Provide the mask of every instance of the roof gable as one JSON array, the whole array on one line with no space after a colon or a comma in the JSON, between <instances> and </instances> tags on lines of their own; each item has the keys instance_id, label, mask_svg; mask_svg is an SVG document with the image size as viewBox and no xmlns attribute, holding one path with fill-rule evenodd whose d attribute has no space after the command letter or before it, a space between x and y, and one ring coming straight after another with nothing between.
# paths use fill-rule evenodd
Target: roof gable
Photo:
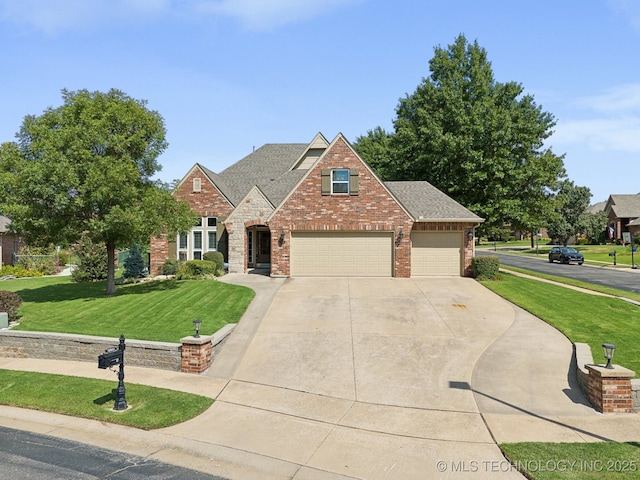
<instances>
[{"instance_id":1,"label":"roof gable","mask_svg":"<svg viewBox=\"0 0 640 480\"><path fill-rule=\"evenodd\" d=\"M298 183L277 207L268 220L272 219L281 214L286 215L285 211L296 210L298 215L306 215L315 219L326 217L330 223L337 223L353 221L359 216L363 219L371 215L371 210L380 208L382 220L385 215L400 217L405 221L411 219L409 212L396 200L392 194L357 153L342 134L338 134L322 155L305 173ZM359 179L359 195L322 195L322 171L328 169L342 169L357 170ZM317 207L312 203L317 202Z\"/></svg>"},{"instance_id":2,"label":"roof gable","mask_svg":"<svg viewBox=\"0 0 640 480\"><path fill-rule=\"evenodd\" d=\"M640 217L640 194L634 194L624 195L616 194L614 195L610 195L605 208L605 212L609 215L612 210L614 213L615 217L622 218Z\"/></svg>"}]
</instances>

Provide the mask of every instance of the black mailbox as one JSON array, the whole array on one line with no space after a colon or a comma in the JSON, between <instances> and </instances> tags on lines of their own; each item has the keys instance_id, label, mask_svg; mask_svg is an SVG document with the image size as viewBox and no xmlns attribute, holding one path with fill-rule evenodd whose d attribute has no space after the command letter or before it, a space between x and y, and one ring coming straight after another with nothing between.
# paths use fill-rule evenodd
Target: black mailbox
<instances>
[{"instance_id":1,"label":"black mailbox","mask_svg":"<svg viewBox=\"0 0 640 480\"><path fill-rule=\"evenodd\" d=\"M98 368L105 369L121 364L123 356L123 350L109 349L102 354L98 358Z\"/></svg>"}]
</instances>

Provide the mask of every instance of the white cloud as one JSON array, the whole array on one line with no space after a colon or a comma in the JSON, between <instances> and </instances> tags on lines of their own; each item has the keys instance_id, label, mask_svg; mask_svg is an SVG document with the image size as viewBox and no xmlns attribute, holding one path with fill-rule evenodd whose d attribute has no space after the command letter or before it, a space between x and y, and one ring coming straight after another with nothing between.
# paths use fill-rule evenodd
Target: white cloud
<instances>
[{"instance_id":1,"label":"white cloud","mask_svg":"<svg viewBox=\"0 0 640 480\"><path fill-rule=\"evenodd\" d=\"M24 24L42 31L49 35L53 35L63 30L81 30L91 28L97 25L134 18L144 18L151 15L165 13L171 5L171 0L23 0L0 0L0 20L20 24Z\"/></svg>"},{"instance_id":2,"label":"white cloud","mask_svg":"<svg viewBox=\"0 0 640 480\"><path fill-rule=\"evenodd\" d=\"M633 113L640 112L640 84L627 84L610 88L608 91L600 95L580 98L576 101L579 106L603 113L619 114L624 112Z\"/></svg>"},{"instance_id":3,"label":"white cloud","mask_svg":"<svg viewBox=\"0 0 640 480\"><path fill-rule=\"evenodd\" d=\"M640 153L640 84L627 84L613 87L601 94L577 99L573 104L579 110L573 112L565 121L559 121L552 139L554 144L567 145L579 145L594 151L612 151L634 153Z\"/></svg>"},{"instance_id":4,"label":"white cloud","mask_svg":"<svg viewBox=\"0 0 640 480\"><path fill-rule=\"evenodd\" d=\"M236 18L249 30L268 31L287 24L300 21L305 21L316 16L326 13L337 8L361 2L363 0L202 0L197 3L197 9L203 12L230 16Z\"/></svg>"}]
</instances>

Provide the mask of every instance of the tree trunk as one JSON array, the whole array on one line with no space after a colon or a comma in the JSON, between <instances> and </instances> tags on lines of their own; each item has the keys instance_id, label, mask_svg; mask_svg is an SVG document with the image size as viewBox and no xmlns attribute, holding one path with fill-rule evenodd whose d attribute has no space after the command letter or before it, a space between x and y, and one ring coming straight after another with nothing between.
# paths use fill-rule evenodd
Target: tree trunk
<instances>
[{"instance_id":1,"label":"tree trunk","mask_svg":"<svg viewBox=\"0 0 640 480\"><path fill-rule=\"evenodd\" d=\"M115 243L111 242L106 242L107 254L107 284L106 295L109 296L115 295L116 291L115 278Z\"/></svg>"},{"instance_id":2,"label":"tree trunk","mask_svg":"<svg viewBox=\"0 0 640 480\"><path fill-rule=\"evenodd\" d=\"M531 232L531 249L535 248L534 240L534 236L538 235L532 231Z\"/></svg>"}]
</instances>

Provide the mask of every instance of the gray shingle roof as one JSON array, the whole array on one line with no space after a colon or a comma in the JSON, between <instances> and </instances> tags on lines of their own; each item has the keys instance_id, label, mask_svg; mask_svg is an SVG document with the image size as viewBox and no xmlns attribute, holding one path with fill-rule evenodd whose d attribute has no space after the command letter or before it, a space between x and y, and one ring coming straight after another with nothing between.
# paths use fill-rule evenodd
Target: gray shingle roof
<instances>
[{"instance_id":1,"label":"gray shingle roof","mask_svg":"<svg viewBox=\"0 0 640 480\"><path fill-rule=\"evenodd\" d=\"M7 216L0 215L0 233L5 233L9 231L10 220Z\"/></svg>"},{"instance_id":2,"label":"gray shingle roof","mask_svg":"<svg viewBox=\"0 0 640 480\"><path fill-rule=\"evenodd\" d=\"M273 205L277 206L293 188L306 172L306 170L289 171L306 149L309 144L268 144L261 147L249 155L217 174L205 169L205 172L235 207L240 202L253 186L257 185Z\"/></svg>"},{"instance_id":3,"label":"gray shingle roof","mask_svg":"<svg viewBox=\"0 0 640 480\"><path fill-rule=\"evenodd\" d=\"M615 213L616 217L623 218L636 217L640 217L640 194L620 195L611 195L608 204Z\"/></svg>"},{"instance_id":4,"label":"gray shingle roof","mask_svg":"<svg viewBox=\"0 0 640 480\"><path fill-rule=\"evenodd\" d=\"M481 222L484 220L472 212L426 181L395 181L384 183L387 188L414 218L415 221L428 220Z\"/></svg>"}]
</instances>

